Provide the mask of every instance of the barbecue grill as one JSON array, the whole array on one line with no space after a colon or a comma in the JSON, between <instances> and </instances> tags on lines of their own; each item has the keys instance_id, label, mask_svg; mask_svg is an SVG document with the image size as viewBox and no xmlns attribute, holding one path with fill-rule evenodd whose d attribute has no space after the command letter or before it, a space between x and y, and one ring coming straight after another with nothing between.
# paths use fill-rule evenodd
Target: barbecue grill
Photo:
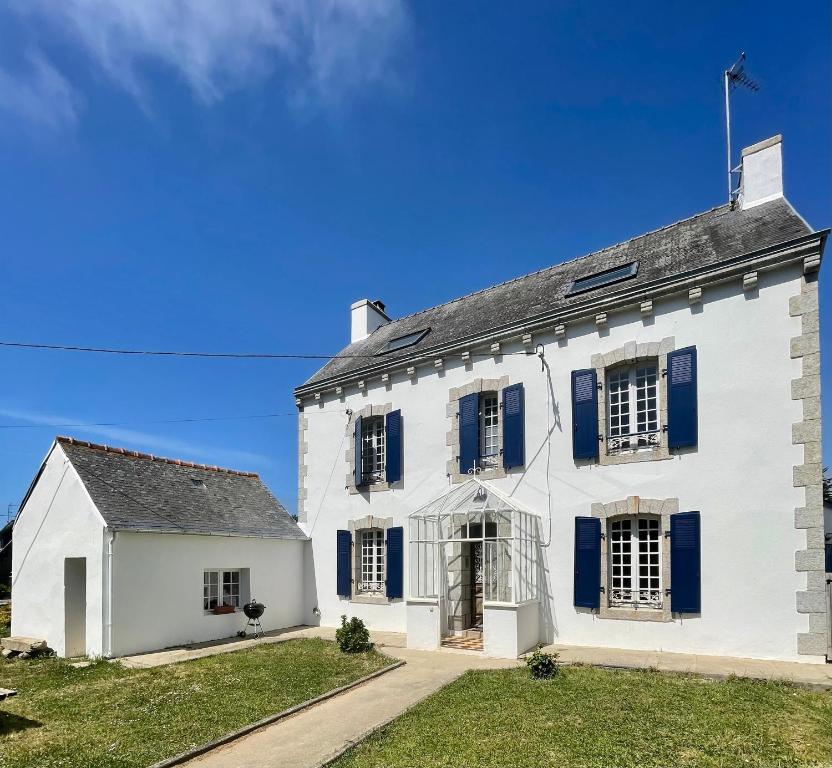
<instances>
[{"instance_id":1,"label":"barbecue grill","mask_svg":"<svg viewBox=\"0 0 832 768\"><path fill-rule=\"evenodd\" d=\"M243 606L243 611L247 619L247 623L244 629L238 635L245 636L247 630L250 626L254 630L253 635L256 638L263 635L263 630L260 622L260 618L263 614L265 610L265 605L253 599Z\"/></svg>"}]
</instances>

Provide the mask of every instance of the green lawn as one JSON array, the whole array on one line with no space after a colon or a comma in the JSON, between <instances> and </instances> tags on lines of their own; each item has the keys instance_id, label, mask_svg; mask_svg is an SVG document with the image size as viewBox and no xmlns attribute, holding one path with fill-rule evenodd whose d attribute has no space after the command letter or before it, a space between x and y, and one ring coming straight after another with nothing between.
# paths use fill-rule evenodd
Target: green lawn
<instances>
[{"instance_id":1,"label":"green lawn","mask_svg":"<svg viewBox=\"0 0 832 768\"><path fill-rule=\"evenodd\" d=\"M10 635L11 621L11 604L9 603L0 606L0 637L6 637Z\"/></svg>"},{"instance_id":2,"label":"green lawn","mask_svg":"<svg viewBox=\"0 0 832 768\"><path fill-rule=\"evenodd\" d=\"M717 682L698 677L575 667L565 669L552 681L532 681L526 669L469 672L340 758L336 768L436 768L519 767L595 768L711 766L832 766L832 693L813 692L783 684L756 682L740 679Z\"/></svg>"},{"instance_id":3,"label":"green lawn","mask_svg":"<svg viewBox=\"0 0 832 768\"><path fill-rule=\"evenodd\" d=\"M65 660L53 659L0 662L0 687L17 688L18 696L0 704L0 767L5 768L35 766L39 768L96 766L143 767L210 740L378 670L392 661L376 653L353 655L342 654L333 642L304 638L147 670L128 670L115 663L99 661L84 669L72 668Z\"/></svg>"}]
</instances>

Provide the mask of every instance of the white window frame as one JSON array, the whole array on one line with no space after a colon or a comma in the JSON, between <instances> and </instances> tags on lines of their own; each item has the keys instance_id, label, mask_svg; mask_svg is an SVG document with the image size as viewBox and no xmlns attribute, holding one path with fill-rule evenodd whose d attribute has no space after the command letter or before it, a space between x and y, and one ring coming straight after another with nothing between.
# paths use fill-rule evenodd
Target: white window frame
<instances>
[{"instance_id":1,"label":"white window frame","mask_svg":"<svg viewBox=\"0 0 832 768\"><path fill-rule=\"evenodd\" d=\"M661 518L656 515L626 515L608 519L606 541L608 603L610 608L643 608L661 610L664 602L663 565L662 559L663 539ZM642 583L641 579L647 579L647 584Z\"/></svg>"},{"instance_id":2,"label":"white window frame","mask_svg":"<svg viewBox=\"0 0 832 768\"><path fill-rule=\"evenodd\" d=\"M368 485L385 482L386 478L386 420L384 416L362 417L361 430L361 477L362 485Z\"/></svg>"},{"instance_id":3,"label":"white window frame","mask_svg":"<svg viewBox=\"0 0 832 768\"><path fill-rule=\"evenodd\" d=\"M203 611L209 613L217 606L225 605L226 595L225 586L227 582L226 577L229 577L228 582L231 587L236 586L236 595L232 589L229 595L236 610L241 609L242 597L242 569L205 569L203 579ZM213 598L215 602L215 606L210 606ZM236 574L236 584L233 578Z\"/></svg>"},{"instance_id":4,"label":"white window frame","mask_svg":"<svg viewBox=\"0 0 832 768\"><path fill-rule=\"evenodd\" d=\"M499 466L500 442L500 414L499 393L489 391L480 393L479 400L479 466L483 468L492 468Z\"/></svg>"},{"instance_id":5,"label":"white window frame","mask_svg":"<svg viewBox=\"0 0 832 768\"><path fill-rule=\"evenodd\" d=\"M386 556L385 531L380 528L367 528L356 531L356 542L359 549L359 570L356 590L358 594L371 595L386 595Z\"/></svg>"},{"instance_id":6,"label":"white window frame","mask_svg":"<svg viewBox=\"0 0 832 768\"><path fill-rule=\"evenodd\" d=\"M607 452L612 454L655 449L661 445L662 427L660 413L660 376L658 360L651 359L608 369L606 373L606 404Z\"/></svg>"}]
</instances>

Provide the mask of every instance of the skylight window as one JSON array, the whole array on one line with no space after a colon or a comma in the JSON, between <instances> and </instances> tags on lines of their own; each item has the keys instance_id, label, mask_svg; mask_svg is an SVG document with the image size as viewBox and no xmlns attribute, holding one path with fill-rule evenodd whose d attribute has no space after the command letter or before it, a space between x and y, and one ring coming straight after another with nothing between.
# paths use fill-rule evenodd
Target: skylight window
<instances>
[{"instance_id":1,"label":"skylight window","mask_svg":"<svg viewBox=\"0 0 832 768\"><path fill-rule=\"evenodd\" d=\"M633 262L622 266L607 270L575 280L566 295L571 295L587 291L626 279L633 277L637 274L639 262Z\"/></svg>"},{"instance_id":2,"label":"skylight window","mask_svg":"<svg viewBox=\"0 0 832 768\"><path fill-rule=\"evenodd\" d=\"M427 328L393 339L387 342L377 354L381 355L413 346L419 343L429 332L431 328Z\"/></svg>"}]
</instances>

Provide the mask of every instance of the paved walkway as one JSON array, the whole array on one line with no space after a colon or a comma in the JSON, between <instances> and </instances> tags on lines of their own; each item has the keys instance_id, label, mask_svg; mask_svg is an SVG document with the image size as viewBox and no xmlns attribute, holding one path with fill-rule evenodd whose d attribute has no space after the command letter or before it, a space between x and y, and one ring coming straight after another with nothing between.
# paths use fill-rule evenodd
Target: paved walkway
<instances>
[{"instance_id":1,"label":"paved walkway","mask_svg":"<svg viewBox=\"0 0 832 768\"><path fill-rule=\"evenodd\" d=\"M295 768L315 768L394 719L420 701L472 668L506 668L522 663L514 660L485 659L482 655L463 652L427 652L410 650L399 647L386 646L382 649L389 655L406 661L405 665L364 684L186 763L191 768L260 768L266 766L291 766Z\"/></svg>"}]
</instances>

